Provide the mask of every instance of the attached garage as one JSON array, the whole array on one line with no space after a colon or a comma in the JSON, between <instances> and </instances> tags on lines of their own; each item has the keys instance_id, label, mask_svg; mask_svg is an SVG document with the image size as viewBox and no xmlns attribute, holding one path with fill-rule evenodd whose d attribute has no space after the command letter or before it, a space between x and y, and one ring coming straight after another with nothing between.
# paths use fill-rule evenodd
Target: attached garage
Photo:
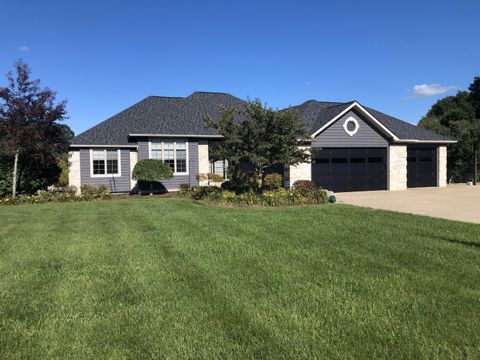
<instances>
[{"instance_id":1,"label":"attached garage","mask_svg":"<svg viewBox=\"0 0 480 360\"><path fill-rule=\"evenodd\" d=\"M303 148L310 152L312 161L291 166L286 169L286 186L292 187L296 180L310 180L320 187L337 192L383 190L404 190L408 188L432 186L446 186L447 182L447 145L456 142L439 135L435 134L372 109L361 106L358 102L344 103L333 103L309 101L295 108L311 129L311 141L304 141Z\"/></svg>"},{"instance_id":2,"label":"attached garage","mask_svg":"<svg viewBox=\"0 0 480 360\"><path fill-rule=\"evenodd\" d=\"M407 188L424 187L430 187L437 186L437 148L411 147L407 147Z\"/></svg>"},{"instance_id":3,"label":"attached garage","mask_svg":"<svg viewBox=\"0 0 480 360\"><path fill-rule=\"evenodd\" d=\"M387 190L387 173L386 148L324 148L313 150L312 173L312 180L317 186L339 192L350 191Z\"/></svg>"}]
</instances>

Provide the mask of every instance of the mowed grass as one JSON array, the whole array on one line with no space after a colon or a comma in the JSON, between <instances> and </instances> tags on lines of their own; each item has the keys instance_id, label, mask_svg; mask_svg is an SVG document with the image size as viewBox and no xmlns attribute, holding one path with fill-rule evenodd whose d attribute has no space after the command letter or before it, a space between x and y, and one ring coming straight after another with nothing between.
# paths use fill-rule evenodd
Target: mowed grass
<instances>
[{"instance_id":1,"label":"mowed grass","mask_svg":"<svg viewBox=\"0 0 480 360\"><path fill-rule=\"evenodd\" d=\"M416 216L338 205L279 208L233 208L211 207L180 199L143 199L63 204L31 205L0 208L0 358L59 358L63 359L100 358L306 358L480 358L480 226Z\"/></svg>"}]
</instances>

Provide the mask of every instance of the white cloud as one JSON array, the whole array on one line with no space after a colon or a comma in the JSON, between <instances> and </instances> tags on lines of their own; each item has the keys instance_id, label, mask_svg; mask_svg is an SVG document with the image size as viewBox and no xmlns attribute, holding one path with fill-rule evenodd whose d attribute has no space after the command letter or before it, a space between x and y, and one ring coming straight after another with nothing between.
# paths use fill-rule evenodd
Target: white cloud
<instances>
[{"instance_id":1,"label":"white cloud","mask_svg":"<svg viewBox=\"0 0 480 360\"><path fill-rule=\"evenodd\" d=\"M31 50L30 49L29 47L24 45L25 46L21 46L20 45L19 50L23 52L27 52Z\"/></svg>"},{"instance_id":2,"label":"white cloud","mask_svg":"<svg viewBox=\"0 0 480 360\"><path fill-rule=\"evenodd\" d=\"M445 93L457 87L452 85L447 86L443 86L439 84L431 83L433 84L422 84L414 85L413 90L413 95L417 97L425 97L437 95Z\"/></svg>"}]
</instances>

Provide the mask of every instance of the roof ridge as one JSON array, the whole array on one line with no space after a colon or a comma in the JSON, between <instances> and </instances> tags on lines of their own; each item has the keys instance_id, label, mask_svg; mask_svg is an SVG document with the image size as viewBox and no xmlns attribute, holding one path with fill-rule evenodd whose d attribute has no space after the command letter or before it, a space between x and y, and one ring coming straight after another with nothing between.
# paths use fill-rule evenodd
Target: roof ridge
<instances>
[{"instance_id":1,"label":"roof ridge","mask_svg":"<svg viewBox=\"0 0 480 360\"><path fill-rule=\"evenodd\" d=\"M325 108L331 109L331 108L340 106L349 104L353 104L355 102L359 103L355 100L351 101L338 103L335 105L329 106Z\"/></svg>"},{"instance_id":2,"label":"roof ridge","mask_svg":"<svg viewBox=\"0 0 480 360\"><path fill-rule=\"evenodd\" d=\"M146 97L142 100L145 100L149 98L154 98L171 99L186 99L186 97L174 96L168 96L154 95L150 95Z\"/></svg>"},{"instance_id":3,"label":"roof ridge","mask_svg":"<svg viewBox=\"0 0 480 360\"><path fill-rule=\"evenodd\" d=\"M194 92L190 94L187 98L192 96L196 94L214 94L227 95L235 97L235 96L229 93L225 92L206 91L205 91L194 91Z\"/></svg>"}]
</instances>

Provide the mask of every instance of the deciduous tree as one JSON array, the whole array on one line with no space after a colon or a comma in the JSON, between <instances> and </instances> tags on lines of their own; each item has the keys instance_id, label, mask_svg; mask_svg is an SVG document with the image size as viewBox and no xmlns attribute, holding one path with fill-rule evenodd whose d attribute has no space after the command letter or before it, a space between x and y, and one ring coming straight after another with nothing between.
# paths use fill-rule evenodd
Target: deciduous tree
<instances>
[{"instance_id":1,"label":"deciduous tree","mask_svg":"<svg viewBox=\"0 0 480 360\"><path fill-rule=\"evenodd\" d=\"M13 159L12 184L12 196L15 197L17 190L17 182L18 174L24 163L34 163L36 167L46 169L52 166L56 166L58 156L67 151L72 133L68 126L58 123L67 117L65 107L66 101L56 102L56 93L48 88L40 88L40 80L30 80L30 68L20 60L15 63L15 75L12 71L7 74L8 85L0 89L0 154Z\"/></svg>"},{"instance_id":2,"label":"deciduous tree","mask_svg":"<svg viewBox=\"0 0 480 360\"><path fill-rule=\"evenodd\" d=\"M223 108L220 115L216 118L207 115L204 119L206 125L216 130L223 138L216 147L211 149L211 153L214 160L226 159L234 166L238 166L242 161L254 166L261 178L266 168L278 164L293 165L310 160L310 155L300 148L301 141L305 140L309 137L306 127L294 109L279 111L265 106L258 100L248 102L243 108Z\"/></svg>"},{"instance_id":3,"label":"deciduous tree","mask_svg":"<svg viewBox=\"0 0 480 360\"><path fill-rule=\"evenodd\" d=\"M449 96L437 101L420 121L419 126L458 141L456 144L449 145L448 156L448 178L458 182L470 180L472 176L471 166L473 159L473 153L472 151L475 137L472 131L472 127L475 117L475 110L470 98L470 94L465 91L460 91L454 96Z\"/></svg>"}]
</instances>

